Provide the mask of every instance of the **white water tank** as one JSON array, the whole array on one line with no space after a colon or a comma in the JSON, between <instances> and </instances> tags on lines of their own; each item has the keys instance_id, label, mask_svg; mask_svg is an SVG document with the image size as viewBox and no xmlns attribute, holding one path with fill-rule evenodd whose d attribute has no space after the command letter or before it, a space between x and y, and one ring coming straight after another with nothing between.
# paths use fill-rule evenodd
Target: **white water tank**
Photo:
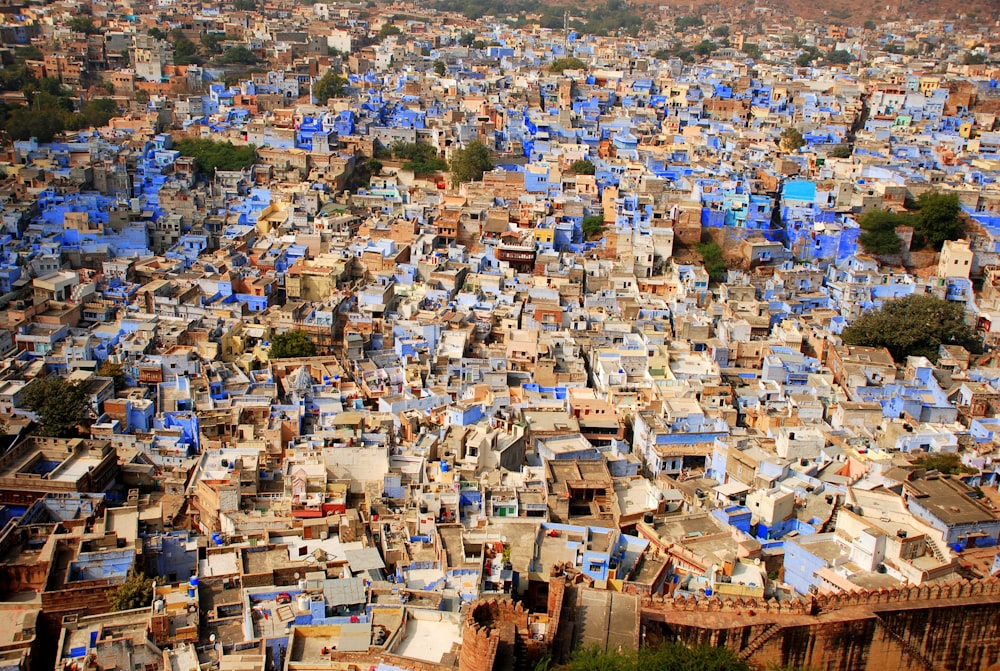
<instances>
[{"instance_id":1,"label":"white water tank","mask_svg":"<svg viewBox=\"0 0 1000 671\"><path fill-rule=\"evenodd\" d=\"M300 593L297 598L297 606L300 611L309 611L310 607L310 600L308 594L304 593Z\"/></svg>"}]
</instances>

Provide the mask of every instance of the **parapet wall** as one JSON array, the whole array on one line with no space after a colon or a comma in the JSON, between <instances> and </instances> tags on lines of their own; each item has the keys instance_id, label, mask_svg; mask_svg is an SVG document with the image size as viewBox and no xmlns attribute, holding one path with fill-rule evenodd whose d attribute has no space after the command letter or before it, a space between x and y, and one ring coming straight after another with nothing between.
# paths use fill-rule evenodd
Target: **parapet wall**
<instances>
[{"instance_id":1,"label":"parapet wall","mask_svg":"<svg viewBox=\"0 0 1000 671\"><path fill-rule=\"evenodd\" d=\"M733 612L781 615L811 615L848 608L866 607L881 608L890 607L894 604L907 604L913 602L932 602L950 599L965 599L975 597L995 598L1000 602L1000 580L987 579L983 580L962 581L891 589L884 589L825 595L798 597L782 600L735 597L725 598L714 596L707 598L677 596L673 597L659 596L646 597L641 604L643 608L711 612Z\"/></svg>"},{"instance_id":2,"label":"parapet wall","mask_svg":"<svg viewBox=\"0 0 1000 671\"><path fill-rule=\"evenodd\" d=\"M848 671L924 671L928 669L986 671L1000 662L1000 580L973 580L906 588L796 598L780 602L770 599L676 597L646 599L642 606L642 622L661 629L666 639L728 648L757 667L768 665Z\"/></svg>"}]
</instances>

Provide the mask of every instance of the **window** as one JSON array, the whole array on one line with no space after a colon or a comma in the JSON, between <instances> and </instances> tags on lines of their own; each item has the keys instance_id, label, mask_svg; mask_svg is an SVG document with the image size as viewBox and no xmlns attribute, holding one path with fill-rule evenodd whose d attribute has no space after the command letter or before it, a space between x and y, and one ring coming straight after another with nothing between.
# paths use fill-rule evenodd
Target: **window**
<instances>
[{"instance_id":1,"label":"window","mask_svg":"<svg viewBox=\"0 0 1000 671\"><path fill-rule=\"evenodd\" d=\"M591 562L589 565L589 571L592 572L599 573L603 571L603 563L599 562Z\"/></svg>"}]
</instances>

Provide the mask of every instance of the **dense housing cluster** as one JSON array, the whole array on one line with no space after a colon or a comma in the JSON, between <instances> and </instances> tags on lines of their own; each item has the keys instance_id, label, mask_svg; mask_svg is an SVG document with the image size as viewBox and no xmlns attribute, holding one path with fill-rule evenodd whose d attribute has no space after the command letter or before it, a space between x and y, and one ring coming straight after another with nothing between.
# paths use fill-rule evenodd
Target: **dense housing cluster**
<instances>
[{"instance_id":1,"label":"dense housing cluster","mask_svg":"<svg viewBox=\"0 0 1000 671\"><path fill-rule=\"evenodd\" d=\"M648 608L676 627L686 611L739 619L761 613L805 617L838 600L994 598L1000 523L996 448L1000 438L1000 88L996 24L966 17L810 24L764 8L700 15L608 4L576 16L527 8L507 18L443 7L279 2L61 1L0 7L0 424L0 619L0 668L81 671L512 669L580 647L633 651L644 642ZM774 626L755 633L741 655L767 655Z\"/></svg>"}]
</instances>

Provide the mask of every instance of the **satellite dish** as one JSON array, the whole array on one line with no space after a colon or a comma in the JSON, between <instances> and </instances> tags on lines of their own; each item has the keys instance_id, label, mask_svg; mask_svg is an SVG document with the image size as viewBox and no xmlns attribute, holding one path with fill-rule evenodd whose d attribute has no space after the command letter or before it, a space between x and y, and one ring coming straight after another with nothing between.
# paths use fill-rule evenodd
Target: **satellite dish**
<instances>
[{"instance_id":1,"label":"satellite dish","mask_svg":"<svg viewBox=\"0 0 1000 671\"><path fill-rule=\"evenodd\" d=\"M297 572L295 572L294 575L294 579L297 580L300 578L300 574Z\"/></svg>"},{"instance_id":2,"label":"satellite dish","mask_svg":"<svg viewBox=\"0 0 1000 671\"><path fill-rule=\"evenodd\" d=\"M216 641L216 634L212 633L209 638L210 642L210 643L214 644Z\"/></svg>"}]
</instances>

